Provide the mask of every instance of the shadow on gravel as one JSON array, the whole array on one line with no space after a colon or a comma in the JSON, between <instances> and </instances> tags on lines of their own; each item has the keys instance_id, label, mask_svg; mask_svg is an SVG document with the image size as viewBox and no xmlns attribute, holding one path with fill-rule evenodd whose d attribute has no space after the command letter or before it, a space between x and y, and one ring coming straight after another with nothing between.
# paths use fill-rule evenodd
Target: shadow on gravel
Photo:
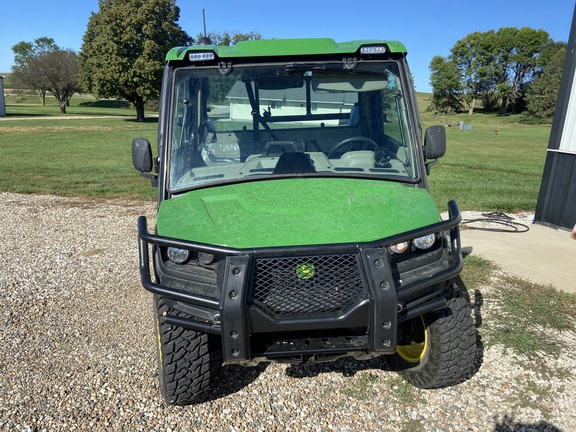
<instances>
[{"instance_id":1,"label":"shadow on gravel","mask_svg":"<svg viewBox=\"0 0 576 432\"><path fill-rule=\"evenodd\" d=\"M482 325L483 322L481 312L481 307L483 306L484 302L482 294L477 288L474 292L474 300L470 299L476 330L476 342L477 348L476 355L474 363L474 370L469 378L475 375L480 369L483 362L484 356L484 345L479 331L478 330Z\"/></svg>"},{"instance_id":2,"label":"shadow on gravel","mask_svg":"<svg viewBox=\"0 0 576 432\"><path fill-rule=\"evenodd\" d=\"M212 390L205 398L198 402L199 404L220 399L231 395L247 387L261 375L268 367L269 363L262 363L254 367L248 367L233 365L223 366L216 374L212 386Z\"/></svg>"},{"instance_id":3,"label":"shadow on gravel","mask_svg":"<svg viewBox=\"0 0 576 432\"><path fill-rule=\"evenodd\" d=\"M499 423L495 425L494 432L514 432L519 431L542 432L562 432L562 430L551 424L545 421L540 421L537 423L528 424L515 422L512 418L507 415L505 415L503 419Z\"/></svg>"},{"instance_id":4,"label":"shadow on gravel","mask_svg":"<svg viewBox=\"0 0 576 432\"><path fill-rule=\"evenodd\" d=\"M312 365L306 365L298 364L290 365L286 370L286 375L290 377L300 379L314 377L324 373L340 373L344 376L349 377L355 376L356 374L365 370L372 370L377 369L387 371L393 371L384 357L379 357L369 360L358 360L351 358L344 358L331 362Z\"/></svg>"},{"instance_id":5,"label":"shadow on gravel","mask_svg":"<svg viewBox=\"0 0 576 432\"><path fill-rule=\"evenodd\" d=\"M377 369L389 372L393 371L384 357L379 357L369 360L358 360L348 357L327 363L323 363L312 365L307 365L297 364L291 365L286 368L286 375L292 378L312 378L324 373L340 373L346 377L353 377L358 373L367 370L372 370Z\"/></svg>"}]
</instances>

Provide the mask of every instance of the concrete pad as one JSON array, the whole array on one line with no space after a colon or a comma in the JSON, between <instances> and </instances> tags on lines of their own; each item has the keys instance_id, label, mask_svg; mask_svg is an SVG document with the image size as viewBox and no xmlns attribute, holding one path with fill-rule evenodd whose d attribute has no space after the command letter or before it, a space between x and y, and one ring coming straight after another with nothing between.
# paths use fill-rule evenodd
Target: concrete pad
<instances>
[{"instance_id":1,"label":"concrete pad","mask_svg":"<svg viewBox=\"0 0 576 432\"><path fill-rule=\"evenodd\" d=\"M541 284L551 285L558 289L572 293L576 293L576 240L571 237L570 231L533 223L531 219L520 219L516 218L512 220L529 226L529 232L496 232L479 229L468 229L468 227L482 227L482 224L463 224L461 229L462 247L472 249L471 254L482 257L495 263L502 268L522 278ZM464 214L463 220L466 220L468 215Z\"/></svg>"}]
</instances>

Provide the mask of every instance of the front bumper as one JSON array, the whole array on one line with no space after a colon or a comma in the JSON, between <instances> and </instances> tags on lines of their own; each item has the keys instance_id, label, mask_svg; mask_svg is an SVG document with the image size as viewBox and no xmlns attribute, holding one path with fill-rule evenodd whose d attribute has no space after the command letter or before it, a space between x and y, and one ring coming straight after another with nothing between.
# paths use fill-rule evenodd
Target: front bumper
<instances>
[{"instance_id":1,"label":"front bumper","mask_svg":"<svg viewBox=\"0 0 576 432\"><path fill-rule=\"evenodd\" d=\"M369 243L316 245L276 248L236 249L192 242L150 234L145 216L138 219L140 273L142 285L150 292L170 299L172 308L182 313L163 316L165 323L221 336L224 363L252 364L264 360L297 362L312 358L317 361L329 360L346 355L366 357L395 353L398 324L446 305L442 292L446 281L461 272L462 260L459 232L460 213L455 202L449 201L449 219L408 232ZM163 267L161 249L169 246L214 254L222 258L214 280L198 278L190 282ZM390 254L388 246L419 237L430 233L445 233L437 247L430 251L399 257ZM156 278L151 280L149 245L154 245L153 255ZM314 276L299 274L299 269L314 268Z\"/></svg>"}]
</instances>

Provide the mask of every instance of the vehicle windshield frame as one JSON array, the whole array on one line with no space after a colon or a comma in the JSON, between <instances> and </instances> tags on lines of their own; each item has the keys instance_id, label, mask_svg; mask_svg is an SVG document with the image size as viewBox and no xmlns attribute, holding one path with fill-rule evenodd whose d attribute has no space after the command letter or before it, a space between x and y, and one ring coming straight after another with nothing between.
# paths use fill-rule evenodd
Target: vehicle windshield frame
<instances>
[{"instance_id":1,"label":"vehicle windshield frame","mask_svg":"<svg viewBox=\"0 0 576 432\"><path fill-rule=\"evenodd\" d=\"M231 72L215 67L186 66L174 69L169 102L168 145L166 153L167 190L174 195L193 189L215 185L283 177L327 177L367 178L417 184L421 177L415 121L405 89L407 76L399 60L372 60L359 62L352 70L337 61L295 63L258 63L235 65Z\"/></svg>"}]
</instances>

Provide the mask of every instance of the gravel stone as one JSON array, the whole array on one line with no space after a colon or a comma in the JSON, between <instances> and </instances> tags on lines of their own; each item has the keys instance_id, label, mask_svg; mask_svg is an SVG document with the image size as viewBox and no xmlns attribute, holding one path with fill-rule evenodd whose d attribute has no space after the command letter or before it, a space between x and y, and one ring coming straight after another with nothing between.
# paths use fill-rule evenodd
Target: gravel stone
<instances>
[{"instance_id":1,"label":"gravel stone","mask_svg":"<svg viewBox=\"0 0 576 432\"><path fill-rule=\"evenodd\" d=\"M478 347L478 370L469 380L455 387L425 391L412 388L388 368L384 360L358 361L347 359L311 367L292 365L264 364L249 368L225 366L208 402L188 407L166 407L159 396L151 295L142 288L139 281L136 224L137 215L147 215L153 227L155 203L23 195L2 192L0 211L0 338L2 349L0 360L0 430L26 432L55 431L270 431L411 431L576 431L576 354L569 347L557 358L542 355L535 366L523 357L500 347ZM553 336L568 347L576 346L574 331ZM489 320L494 306L486 299L481 309L482 321Z\"/></svg>"}]
</instances>

